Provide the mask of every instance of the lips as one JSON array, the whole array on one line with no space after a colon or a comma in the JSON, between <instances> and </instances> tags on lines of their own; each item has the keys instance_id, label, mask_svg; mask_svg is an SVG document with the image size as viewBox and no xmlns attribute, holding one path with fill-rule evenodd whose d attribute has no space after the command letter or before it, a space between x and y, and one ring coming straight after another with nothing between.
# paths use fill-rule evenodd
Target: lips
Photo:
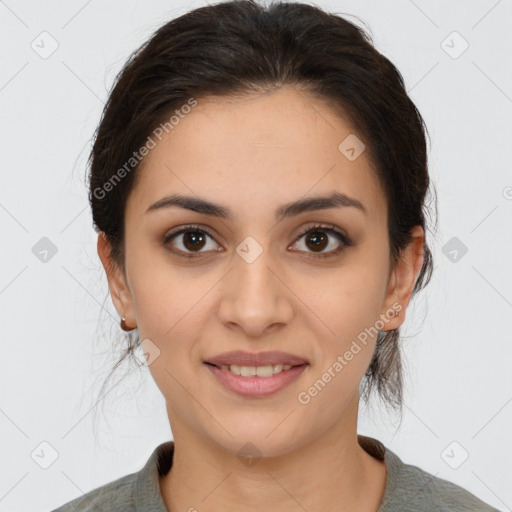
<instances>
[{"instance_id":1,"label":"lips","mask_svg":"<svg viewBox=\"0 0 512 512\"><path fill-rule=\"evenodd\" d=\"M242 351L232 351L210 357L203 362L220 367L220 365L232 365L257 367L258 366L267 366L276 364L298 366L310 363L305 358L284 352L274 351L254 353Z\"/></svg>"}]
</instances>

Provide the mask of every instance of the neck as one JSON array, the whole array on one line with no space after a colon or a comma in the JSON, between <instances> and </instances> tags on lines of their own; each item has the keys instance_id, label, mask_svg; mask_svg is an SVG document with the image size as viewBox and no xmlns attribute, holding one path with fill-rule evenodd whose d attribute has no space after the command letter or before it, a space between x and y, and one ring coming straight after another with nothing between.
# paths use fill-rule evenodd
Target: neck
<instances>
[{"instance_id":1,"label":"neck","mask_svg":"<svg viewBox=\"0 0 512 512\"><path fill-rule=\"evenodd\" d=\"M382 500L386 479L386 468L384 463L371 456L358 444L356 427L357 413L352 429L337 425L309 443L301 445L283 455L266 457L244 463L238 455L228 452L208 438L193 431L174 419L172 426L175 446L172 469L164 476L160 477L160 488L168 510L200 510L204 512L223 510L227 512L272 510L278 512L295 512L300 509L345 512L376 512Z\"/></svg>"}]
</instances>

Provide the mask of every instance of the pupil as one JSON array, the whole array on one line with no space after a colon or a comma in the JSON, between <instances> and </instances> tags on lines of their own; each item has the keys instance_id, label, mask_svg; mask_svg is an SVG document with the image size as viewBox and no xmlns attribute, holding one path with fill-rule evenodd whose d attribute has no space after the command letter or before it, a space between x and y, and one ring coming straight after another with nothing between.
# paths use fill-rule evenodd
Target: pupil
<instances>
[{"instance_id":1,"label":"pupil","mask_svg":"<svg viewBox=\"0 0 512 512\"><path fill-rule=\"evenodd\" d=\"M313 232L308 238L308 240L314 240L313 242L314 246L312 246L316 249L321 249L325 248L326 244L326 239L325 235L321 232Z\"/></svg>"},{"instance_id":2,"label":"pupil","mask_svg":"<svg viewBox=\"0 0 512 512\"><path fill-rule=\"evenodd\" d=\"M203 235L202 234L198 232L191 231L186 233L185 232L184 240L184 244L187 249L198 249L202 248L204 244L204 239ZM201 244L202 240L203 244L198 246L198 242Z\"/></svg>"}]
</instances>

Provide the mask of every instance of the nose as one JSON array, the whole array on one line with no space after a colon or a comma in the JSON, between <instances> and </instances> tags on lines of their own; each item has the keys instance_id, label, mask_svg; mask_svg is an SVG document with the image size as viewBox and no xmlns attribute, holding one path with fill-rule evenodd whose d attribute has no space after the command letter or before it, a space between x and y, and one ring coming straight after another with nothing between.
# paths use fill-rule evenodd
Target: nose
<instances>
[{"instance_id":1,"label":"nose","mask_svg":"<svg viewBox=\"0 0 512 512\"><path fill-rule=\"evenodd\" d=\"M237 255L234 259L234 267L226 276L224 280L220 302L217 312L219 320L230 329L242 331L246 337L260 337L289 323L294 315L293 300L293 294L284 276L280 274L278 265L275 265L267 255L269 251L264 251L256 260L249 263Z\"/></svg>"}]
</instances>

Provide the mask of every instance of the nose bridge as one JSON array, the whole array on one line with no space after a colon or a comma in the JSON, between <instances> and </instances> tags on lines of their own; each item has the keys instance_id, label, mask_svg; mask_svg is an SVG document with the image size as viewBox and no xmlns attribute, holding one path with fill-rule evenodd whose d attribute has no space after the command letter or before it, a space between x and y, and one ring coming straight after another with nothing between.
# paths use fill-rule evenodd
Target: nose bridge
<instances>
[{"instance_id":1,"label":"nose bridge","mask_svg":"<svg viewBox=\"0 0 512 512\"><path fill-rule=\"evenodd\" d=\"M219 310L220 321L231 325L236 324L249 335L254 336L261 335L270 325L286 323L290 321L293 310L287 289L276 274L278 266L273 259L269 248L264 248L253 239L249 236L237 248L237 253L234 258L232 271L226 277L227 281L225 291L221 299Z\"/></svg>"}]
</instances>

